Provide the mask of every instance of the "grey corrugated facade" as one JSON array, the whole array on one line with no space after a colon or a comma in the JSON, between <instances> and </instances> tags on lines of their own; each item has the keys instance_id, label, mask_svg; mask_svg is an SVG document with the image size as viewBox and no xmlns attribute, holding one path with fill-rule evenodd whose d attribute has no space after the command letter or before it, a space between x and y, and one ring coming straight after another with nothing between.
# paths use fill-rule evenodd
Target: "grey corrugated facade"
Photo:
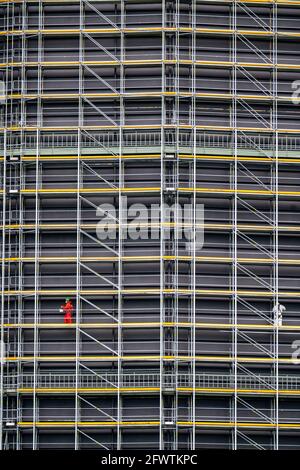
<instances>
[{"instance_id":1,"label":"grey corrugated facade","mask_svg":"<svg viewBox=\"0 0 300 470\"><path fill-rule=\"evenodd\" d=\"M300 129L298 95L300 75L300 1L202 0L143 2L128 0L98 1L18 0L1 3L0 111L2 226L1 391L1 445L3 449L88 448L111 449L299 449L300 421L300 380L297 353L300 326L299 173ZM108 217L111 237L103 241L96 228L105 214L104 203L116 211ZM65 324L60 308L68 296L74 303L73 324ZM278 302L285 306L282 326L277 326L272 309ZM128 229L138 216L141 224L134 237ZM193 245L193 234L203 234L204 246ZM204 210L204 220L196 218L198 206Z\"/></svg>"}]
</instances>

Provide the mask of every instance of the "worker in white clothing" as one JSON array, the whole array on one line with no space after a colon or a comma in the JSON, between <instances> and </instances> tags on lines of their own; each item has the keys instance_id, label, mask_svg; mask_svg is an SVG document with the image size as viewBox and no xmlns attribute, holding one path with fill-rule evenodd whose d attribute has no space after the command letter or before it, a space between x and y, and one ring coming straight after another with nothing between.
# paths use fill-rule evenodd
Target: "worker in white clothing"
<instances>
[{"instance_id":1,"label":"worker in white clothing","mask_svg":"<svg viewBox=\"0 0 300 470\"><path fill-rule=\"evenodd\" d=\"M286 307L283 305L279 303L278 303L274 306L273 310L274 320L274 325L281 327L282 325L282 314L285 310L286 312Z\"/></svg>"}]
</instances>

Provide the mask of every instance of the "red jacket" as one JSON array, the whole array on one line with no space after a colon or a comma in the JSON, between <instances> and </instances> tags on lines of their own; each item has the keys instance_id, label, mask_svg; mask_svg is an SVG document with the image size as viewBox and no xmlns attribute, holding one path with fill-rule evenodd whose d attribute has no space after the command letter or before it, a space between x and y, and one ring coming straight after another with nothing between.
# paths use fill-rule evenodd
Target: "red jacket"
<instances>
[{"instance_id":1,"label":"red jacket","mask_svg":"<svg viewBox=\"0 0 300 470\"><path fill-rule=\"evenodd\" d=\"M65 303L66 304L62 306L62 308L65 314L69 316L73 316L72 315L74 309L73 305L71 301L69 301Z\"/></svg>"}]
</instances>

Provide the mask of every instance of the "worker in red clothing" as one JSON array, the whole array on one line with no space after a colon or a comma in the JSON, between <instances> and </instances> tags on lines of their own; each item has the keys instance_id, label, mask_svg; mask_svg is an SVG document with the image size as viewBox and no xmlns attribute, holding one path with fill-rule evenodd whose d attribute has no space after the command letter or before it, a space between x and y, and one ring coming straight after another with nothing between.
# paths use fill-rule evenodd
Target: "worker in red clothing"
<instances>
[{"instance_id":1,"label":"worker in red clothing","mask_svg":"<svg viewBox=\"0 0 300 470\"><path fill-rule=\"evenodd\" d=\"M64 323L69 324L73 323L72 313L73 313L74 308L71 300L69 299L71 298L66 298L65 303L65 304L61 306L60 312L65 314L64 317Z\"/></svg>"}]
</instances>

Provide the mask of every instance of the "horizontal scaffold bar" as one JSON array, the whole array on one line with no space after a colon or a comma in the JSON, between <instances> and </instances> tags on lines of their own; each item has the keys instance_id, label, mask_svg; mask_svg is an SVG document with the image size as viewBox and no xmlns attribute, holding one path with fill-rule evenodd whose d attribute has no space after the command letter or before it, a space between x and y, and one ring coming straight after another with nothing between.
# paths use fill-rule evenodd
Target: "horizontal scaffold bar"
<instances>
[{"instance_id":1,"label":"horizontal scaffold bar","mask_svg":"<svg viewBox=\"0 0 300 470\"><path fill-rule=\"evenodd\" d=\"M123 427L157 427L161 425L160 421L117 421L113 420L111 421L72 421L55 421L51 422L49 421L45 422L39 421L34 422L26 421L22 421L18 422L18 427L25 428L37 427L38 428L74 428L78 426L85 428L102 428L122 426ZM300 429L300 423L281 423L259 422L239 422L205 421L177 421L176 426L188 427L192 426L204 428L232 428L236 427L254 429L258 428L259 429Z\"/></svg>"},{"instance_id":2,"label":"horizontal scaffold bar","mask_svg":"<svg viewBox=\"0 0 300 470\"><path fill-rule=\"evenodd\" d=\"M81 324L74 323L70 324L58 323L25 323L3 324L3 327L13 329L17 328L26 329L38 328L39 329L76 329L77 327L81 329L109 329L113 328L116 329L120 327L125 328L151 328L158 328L162 326L169 328L171 327L186 328L209 329L226 329L230 330L236 328L240 330L253 330L268 331L272 332L277 329L284 331L296 331L300 330L300 325L287 325L277 326L273 324L240 324L218 323L203 323L181 322L117 322L113 323L79 323Z\"/></svg>"},{"instance_id":3,"label":"horizontal scaffold bar","mask_svg":"<svg viewBox=\"0 0 300 470\"><path fill-rule=\"evenodd\" d=\"M38 99L49 100L53 99L58 100L77 100L80 98L101 98L105 99L110 98L139 98L144 99L148 98L173 97L198 98L224 100L230 100L234 99L248 101L279 102L295 103L295 99L292 95L284 96L276 96L271 94L242 94L222 93L194 92L196 93L182 91L178 92L168 91L155 91L151 92L128 92L120 93L116 92L98 93L48 93L16 94L0 95L0 100L19 100L26 99L31 100Z\"/></svg>"},{"instance_id":4,"label":"horizontal scaffold bar","mask_svg":"<svg viewBox=\"0 0 300 470\"><path fill-rule=\"evenodd\" d=\"M119 159L124 160L151 160L155 159L160 160L164 156L161 154L148 154L137 154L119 155L115 154L105 155L33 155L21 155L21 160L25 162L30 161L30 162L38 160L41 161L53 162L62 161L93 160L101 160L105 161L109 160L118 161ZM201 155L189 153L190 154L178 154L178 159L181 160L194 160L192 159L207 161L228 161L249 162L273 164L277 162L281 164L300 164L300 158L296 158L293 156L284 158L280 157L276 158L271 156L238 156L236 157L232 155ZM0 156L0 161L4 161L4 158Z\"/></svg>"},{"instance_id":5,"label":"horizontal scaffold bar","mask_svg":"<svg viewBox=\"0 0 300 470\"><path fill-rule=\"evenodd\" d=\"M87 262L117 262L120 260L126 262L158 262L162 260L169 261L190 261L216 263L216 264L223 263L227 263L231 264L235 259L231 257L211 256L169 256L164 256L106 256L100 257L94 256L84 257L80 257L78 261ZM45 263L77 263L77 256L61 257L17 257L0 259L2 261L12 263L17 262L32 263L36 262ZM272 264L277 263L284 265L300 265L300 259L279 258L278 260L270 258L238 257L237 262L241 264Z\"/></svg>"},{"instance_id":6,"label":"horizontal scaffold bar","mask_svg":"<svg viewBox=\"0 0 300 470\"><path fill-rule=\"evenodd\" d=\"M19 388L15 389L15 393L26 394L32 394L34 393L47 395L64 394L74 394L78 391L79 394L86 395L102 394L127 393L156 394L163 390L159 387L130 387L86 388L42 388L36 387L38 388ZM281 390L271 389L243 389L225 388L175 387L174 391L185 394L194 393L203 395L210 394L225 395L237 393L241 395L271 396L274 395L287 396L300 397L300 390L294 389Z\"/></svg>"},{"instance_id":7,"label":"horizontal scaffold bar","mask_svg":"<svg viewBox=\"0 0 300 470\"><path fill-rule=\"evenodd\" d=\"M275 129L275 127L237 127L227 126L203 125L179 124L181 125L168 124L140 125L134 124L136 125L105 125L83 126L34 126L36 125L27 126L0 127L0 131L22 132L31 131L29 132L38 131L75 131L77 132L83 130L111 130L120 131L121 129L128 130L133 130L137 131L142 130L160 130L164 129L169 130L185 129L192 130L223 131L230 132L236 131L241 133L246 132L252 133L293 134L300 134L300 128L279 128Z\"/></svg>"},{"instance_id":8,"label":"horizontal scaffold bar","mask_svg":"<svg viewBox=\"0 0 300 470\"><path fill-rule=\"evenodd\" d=\"M135 355L117 356L119 355L105 356L98 355L90 356L86 355L86 356L65 355L39 356L30 355L26 356L11 356L5 358L5 362L31 362L35 361L44 362L75 362L79 360L81 362L115 362L121 360L121 361L136 362L150 362L171 361L188 362L195 361L199 362L228 363L232 363L236 361L239 363L260 364L274 364L278 363L281 364L300 365L300 358L282 357L277 358L268 356L262 357L241 356L236 357L228 355L228 356L212 356L199 355L193 356L183 355L173 356L147 355L139 354L141 355Z\"/></svg>"},{"instance_id":9,"label":"horizontal scaffold bar","mask_svg":"<svg viewBox=\"0 0 300 470\"><path fill-rule=\"evenodd\" d=\"M163 65L190 65L210 67L218 67L225 68L238 67L256 69L271 69L276 68L284 70L300 70L300 64L284 63L271 61L263 62L244 62L240 61L236 62L229 61L207 60L178 59L149 59L111 60L93 60L71 61L67 61L63 60L59 61L46 61L42 60L38 61L12 61L0 63L0 68L13 67L75 67L83 65L92 66L136 66Z\"/></svg>"},{"instance_id":10,"label":"horizontal scaffold bar","mask_svg":"<svg viewBox=\"0 0 300 470\"><path fill-rule=\"evenodd\" d=\"M61 296L76 295L77 293L82 296L109 296L122 294L123 295L142 295L157 296L163 294L170 295L191 295L213 297L217 296L224 297L229 297L236 295L241 297L260 298L272 298L276 295L273 291L253 290L239 290L235 291L231 289L183 289L179 288L177 289L141 288L137 288L133 289L124 289L120 290L116 289L89 289L77 291L76 289L65 289L55 290L57 289L25 290L4 290L1 294L8 297L11 296L29 296L33 295L50 296ZM300 298L300 291L281 291L277 293L279 297L290 298Z\"/></svg>"},{"instance_id":11,"label":"horizontal scaffold bar","mask_svg":"<svg viewBox=\"0 0 300 470\"><path fill-rule=\"evenodd\" d=\"M155 187L149 187L145 186L143 187L131 187L113 188L109 187L101 188L46 188L35 190L37 189L21 189L19 193L25 195L46 194L78 194L76 193L92 194L103 193L101 194L122 193L151 193L155 192L159 193L165 190L159 186ZM197 187L195 188L185 187L174 188L176 192L191 193L196 193L230 195L237 194L241 195L262 196L270 196L274 197L277 195L281 197L289 196L296 197L300 197L300 191L285 191L281 190L277 191L269 189L262 190L246 189L219 188L213 187Z\"/></svg>"},{"instance_id":12,"label":"horizontal scaffold bar","mask_svg":"<svg viewBox=\"0 0 300 470\"><path fill-rule=\"evenodd\" d=\"M238 224L237 227L239 231L262 232L272 232L276 229L281 232L300 232L300 226L279 226L277 227L271 224L269 225L256 225ZM55 223L51 224L41 224L37 225L39 230L77 230L77 224L73 223L63 223L59 224ZM234 229L234 224L211 224L207 223L205 224L196 224L195 228L203 228L206 230L212 230L229 231ZM164 227L189 227L189 224L172 223L160 223L149 224L151 223L140 224L141 227L157 228ZM4 226L6 230L31 230L37 227L35 224L13 224ZM78 228L89 230L95 230L97 227L97 223L92 224L80 224ZM128 224L123 224L122 227L126 228ZM118 224L114 226L118 229ZM4 227L0 226L0 230ZM110 225L108 226L113 227L114 225Z\"/></svg>"},{"instance_id":13,"label":"horizontal scaffold bar","mask_svg":"<svg viewBox=\"0 0 300 470\"><path fill-rule=\"evenodd\" d=\"M300 5L300 0L236 0L237 4L243 4L274 5L278 4L279 5L295 6ZM80 0L18 0L0 0L0 4L11 4L34 3L36 4L41 3L64 4L66 3L71 4L76 4L80 2ZM212 4L212 3L221 4L232 4L235 0L196 0L197 4L207 3ZM89 0L89 3L114 3L116 4L121 2L121 0L113 0L113 2L106 0ZM136 0L125 0L125 4L136 3ZM152 0L146 0L142 3L152 3Z\"/></svg>"},{"instance_id":14,"label":"horizontal scaffold bar","mask_svg":"<svg viewBox=\"0 0 300 470\"><path fill-rule=\"evenodd\" d=\"M180 288L176 289L166 288L168 289L150 288L131 288L119 290L117 289L89 289L77 291L74 289L58 289L22 290L4 290L1 294L8 297L15 296L29 296L33 295L50 296L56 297L61 295L65 296L78 294L84 296L98 296L129 295L144 295L155 296L163 294L170 295L188 295L205 296L209 297L213 296L228 297L235 295L242 297L258 298L272 298L276 295L273 291L253 290L239 290L235 291L231 289L186 289ZM281 291L277 293L279 297L290 298L300 298L300 291Z\"/></svg>"},{"instance_id":15,"label":"horizontal scaffold bar","mask_svg":"<svg viewBox=\"0 0 300 470\"><path fill-rule=\"evenodd\" d=\"M0 36L11 36L34 35L54 35L56 36L88 34L95 34L108 35L106 34L120 35L123 33L129 34L148 33L191 33L196 34L228 36L237 35L243 36L272 38L275 36L286 38L300 38L300 32L284 31L276 31L271 29L267 30L266 29L256 30L220 28L197 28L181 26L183 27L166 27L157 26L153 27L129 27L121 28L116 27L96 28L86 28L80 29L76 28L72 28L30 29L20 29L0 31Z\"/></svg>"}]
</instances>

